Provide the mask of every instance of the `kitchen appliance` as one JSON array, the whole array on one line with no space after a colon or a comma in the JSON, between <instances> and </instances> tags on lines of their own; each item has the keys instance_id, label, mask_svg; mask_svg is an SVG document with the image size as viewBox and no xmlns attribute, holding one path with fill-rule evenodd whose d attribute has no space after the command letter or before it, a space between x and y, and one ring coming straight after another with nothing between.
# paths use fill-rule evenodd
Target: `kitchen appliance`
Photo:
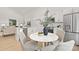
<instances>
[{"instance_id":1,"label":"kitchen appliance","mask_svg":"<svg viewBox=\"0 0 79 59\"><path fill-rule=\"evenodd\" d=\"M75 40L75 44L78 45L79 45L79 12L74 12L76 13L65 14L63 18L64 24L65 36L65 40L63 41L70 40Z\"/></svg>"}]
</instances>

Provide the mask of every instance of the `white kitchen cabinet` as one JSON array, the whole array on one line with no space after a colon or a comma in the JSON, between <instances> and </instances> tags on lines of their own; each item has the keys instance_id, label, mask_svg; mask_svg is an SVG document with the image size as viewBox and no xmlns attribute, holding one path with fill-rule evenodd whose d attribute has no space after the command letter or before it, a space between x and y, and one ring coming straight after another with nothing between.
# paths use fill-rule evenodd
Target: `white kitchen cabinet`
<instances>
[{"instance_id":1,"label":"white kitchen cabinet","mask_svg":"<svg viewBox=\"0 0 79 59\"><path fill-rule=\"evenodd\" d=\"M67 8L63 10L63 14L71 14L69 13L79 12L79 7L75 7L71 8Z\"/></svg>"},{"instance_id":2,"label":"white kitchen cabinet","mask_svg":"<svg viewBox=\"0 0 79 59\"><path fill-rule=\"evenodd\" d=\"M72 21L72 14L68 14L70 15L64 15L64 27L65 31L70 32L72 32L72 24L73 26Z\"/></svg>"},{"instance_id":3,"label":"white kitchen cabinet","mask_svg":"<svg viewBox=\"0 0 79 59\"><path fill-rule=\"evenodd\" d=\"M79 7L74 7L73 10L73 12L79 12Z\"/></svg>"},{"instance_id":4,"label":"white kitchen cabinet","mask_svg":"<svg viewBox=\"0 0 79 59\"><path fill-rule=\"evenodd\" d=\"M73 33L65 32L65 36L64 41L74 40L76 45L79 45L79 34L77 33Z\"/></svg>"}]
</instances>

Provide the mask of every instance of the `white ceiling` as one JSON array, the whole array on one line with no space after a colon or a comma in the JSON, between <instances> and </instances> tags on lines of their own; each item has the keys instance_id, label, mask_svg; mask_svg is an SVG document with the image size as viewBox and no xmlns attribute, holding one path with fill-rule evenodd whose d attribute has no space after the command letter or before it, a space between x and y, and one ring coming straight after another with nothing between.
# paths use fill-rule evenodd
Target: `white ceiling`
<instances>
[{"instance_id":1,"label":"white ceiling","mask_svg":"<svg viewBox=\"0 0 79 59\"><path fill-rule=\"evenodd\" d=\"M34 10L34 13L36 9L42 8L44 7L7 7L11 9L17 13L23 16L25 16L27 14L31 13L31 10L33 12ZM51 8L52 8L53 12L55 9L56 11L60 10L64 11L63 10L70 8L68 7L64 8L66 7L48 7ZM47 10L47 7L45 7L46 8Z\"/></svg>"},{"instance_id":2,"label":"white ceiling","mask_svg":"<svg viewBox=\"0 0 79 59\"><path fill-rule=\"evenodd\" d=\"M16 12L17 13L21 14L23 16L30 12L32 11L30 10L35 10L39 8L37 7L7 7L9 8Z\"/></svg>"}]
</instances>

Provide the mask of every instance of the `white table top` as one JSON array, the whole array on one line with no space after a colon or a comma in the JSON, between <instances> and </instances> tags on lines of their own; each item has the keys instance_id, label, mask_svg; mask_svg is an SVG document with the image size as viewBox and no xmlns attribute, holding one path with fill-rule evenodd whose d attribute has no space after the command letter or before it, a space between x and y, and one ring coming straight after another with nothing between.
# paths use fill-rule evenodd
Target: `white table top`
<instances>
[{"instance_id":1,"label":"white table top","mask_svg":"<svg viewBox=\"0 0 79 59\"><path fill-rule=\"evenodd\" d=\"M54 33L48 33L48 35L46 37L44 34L38 35L38 33L33 33L35 34L31 34L30 37L32 40L40 42L52 42L57 40L58 38L58 36Z\"/></svg>"}]
</instances>

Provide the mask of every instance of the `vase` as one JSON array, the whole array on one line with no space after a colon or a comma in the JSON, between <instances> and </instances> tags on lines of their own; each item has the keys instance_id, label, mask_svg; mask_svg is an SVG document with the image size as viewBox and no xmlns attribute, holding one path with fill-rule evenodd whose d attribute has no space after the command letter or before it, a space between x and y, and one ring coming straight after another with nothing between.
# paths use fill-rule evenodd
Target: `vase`
<instances>
[{"instance_id":1,"label":"vase","mask_svg":"<svg viewBox=\"0 0 79 59\"><path fill-rule=\"evenodd\" d=\"M48 35L48 28L46 27L44 27L43 30L44 35Z\"/></svg>"}]
</instances>

